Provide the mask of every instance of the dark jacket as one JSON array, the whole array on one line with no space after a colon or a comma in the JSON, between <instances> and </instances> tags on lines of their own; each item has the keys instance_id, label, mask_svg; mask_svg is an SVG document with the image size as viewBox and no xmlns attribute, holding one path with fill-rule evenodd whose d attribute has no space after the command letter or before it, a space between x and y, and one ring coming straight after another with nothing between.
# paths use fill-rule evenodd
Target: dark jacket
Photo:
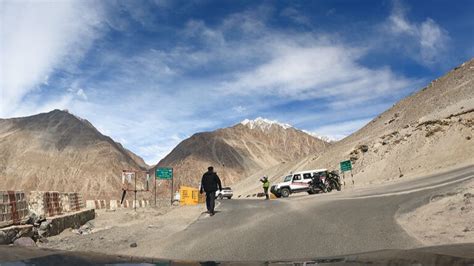
<instances>
[{"instance_id":1,"label":"dark jacket","mask_svg":"<svg viewBox=\"0 0 474 266\"><path fill-rule=\"evenodd\" d=\"M222 187L220 179L216 173L215 172L211 172L207 171L202 177L201 186L200 190L203 191L203 190L207 193L217 191L217 189L222 190Z\"/></svg>"}]
</instances>

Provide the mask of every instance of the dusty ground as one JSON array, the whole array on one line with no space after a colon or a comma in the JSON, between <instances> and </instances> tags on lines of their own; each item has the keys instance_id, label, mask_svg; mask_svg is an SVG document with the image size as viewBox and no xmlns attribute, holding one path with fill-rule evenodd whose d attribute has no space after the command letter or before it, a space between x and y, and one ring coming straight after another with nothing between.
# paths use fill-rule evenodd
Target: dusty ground
<instances>
[{"instance_id":1,"label":"dusty ground","mask_svg":"<svg viewBox=\"0 0 474 266\"><path fill-rule=\"evenodd\" d=\"M59 235L48 238L48 243L38 243L40 247L68 250L81 251L92 251L111 254L135 254L138 249L146 254L151 244L156 245L160 243L160 239L164 239L177 232L183 230L200 216L205 207L202 205L197 206L168 207L158 208L149 208L137 209L137 212L127 209L120 209L116 211L104 210L96 210L96 218L91 222L93 229L91 233L80 235L74 232L75 230L68 229ZM132 243L137 243L137 247L131 247Z\"/></svg>"},{"instance_id":2,"label":"dusty ground","mask_svg":"<svg viewBox=\"0 0 474 266\"><path fill-rule=\"evenodd\" d=\"M470 243L474 242L474 179L454 190L441 194L436 195L431 198L429 203L410 212L397 217L397 221L410 235L426 245L432 245L452 243Z\"/></svg>"}]
</instances>

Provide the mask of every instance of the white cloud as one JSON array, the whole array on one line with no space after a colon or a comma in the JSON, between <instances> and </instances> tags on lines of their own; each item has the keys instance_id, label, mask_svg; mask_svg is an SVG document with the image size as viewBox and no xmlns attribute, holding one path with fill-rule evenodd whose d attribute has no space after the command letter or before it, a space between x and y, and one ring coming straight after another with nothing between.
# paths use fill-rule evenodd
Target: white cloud
<instances>
[{"instance_id":1,"label":"white cloud","mask_svg":"<svg viewBox=\"0 0 474 266\"><path fill-rule=\"evenodd\" d=\"M408 48L409 44L413 43L416 48L412 53L409 48L408 50L415 59L426 65L431 65L444 59L443 52L447 49L448 43L450 38L448 32L439 25L431 18L427 18L422 23L418 23L411 21L407 18L407 8L399 1L394 1L392 11L389 17L387 26L389 33L390 33L398 37L407 37L407 40L398 40L396 41L401 42L403 47Z\"/></svg>"},{"instance_id":2,"label":"white cloud","mask_svg":"<svg viewBox=\"0 0 474 266\"><path fill-rule=\"evenodd\" d=\"M33 1L3 1L0 16L2 25L1 30L2 45L0 50L1 66L0 91L1 97L0 116L7 116L17 113L19 106L26 95L38 89L40 84L48 84L48 77L56 69L61 68L66 69L74 67L74 63L84 54L97 36L100 22L100 7L91 7L84 1L43 2Z\"/></svg>"},{"instance_id":3,"label":"white cloud","mask_svg":"<svg viewBox=\"0 0 474 266\"><path fill-rule=\"evenodd\" d=\"M248 109L240 105L238 106L236 106L231 109L238 113L243 113Z\"/></svg>"},{"instance_id":4,"label":"white cloud","mask_svg":"<svg viewBox=\"0 0 474 266\"><path fill-rule=\"evenodd\" d=\"M76 95L78 96L84 100L88 100L88 98L86 94L82 88L78 90L77 89Z\"/></svg>"},{"instance_id":5,"label":"white cloud","mask_svg":"<svg viewBox=\"0 0 474 266\"><path fill-rule=\"evenodd\" d=\"M365 119L361 119L331 124L318 127L310 131L320 136L325 136L331 140L340 140L346 137L361 128L365 125L372 119L367 118Z\"/></svg>"},{"instance_id":6,"label":"white cloud","mask_svg":"<svg viewBox=\"0 0 474 266\"><path fill-rule=\"evenodd\" d=\"M306 100L320 98L335 97L334 106L339 107L345 103L364 105L366 101L389 94L398 93L414 83L414 80L397 75L387 68L370 69L358 64L357 61L366 51L349 47L341 43L327 44L325 42L309 38L305 44L293 43L286 38L282 40L273 38L273 43L264 48L273 51L272 57L269 61L257 66L253 69L242 73L238 73L235 78L222 84L222 93L245 95L277 95L286 99Z\"/></svg>"},{"instance_id":7,"label":"white cloud","mask_svg":"<svg viewBox=\"0 0 474 266\"><path fill-rule=\"evenodd\" d=\"M442 52L445 48L448 37L446 31L441 28L434 20L428 18L428 19L421 24L420 31L420 38L421 54L423 61L428 62L433 62L437 60L438 54Z\"/></svg>"}]
</instances>

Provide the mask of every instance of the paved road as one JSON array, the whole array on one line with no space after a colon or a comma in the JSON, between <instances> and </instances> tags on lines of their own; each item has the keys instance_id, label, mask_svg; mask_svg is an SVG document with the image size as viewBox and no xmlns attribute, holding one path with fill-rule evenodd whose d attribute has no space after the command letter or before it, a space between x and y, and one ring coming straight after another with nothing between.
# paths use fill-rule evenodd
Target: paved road
<instances>
[{"instance_id":1,"label":"paved road","mask_svg":"<svg viewBox=\"0 0 474 266\"><path fill-rule=\"evenodd\" d=\"M421 243L407 235L395 220L395 215L399 212L409 211L427 202L431 196L442 193L474 177L474 165L446 173L363 189L350 189L330 194L293 196L289 198L268 201L258 200L223 200L217 209L219 211L213 218L204 214L185 230L175 235L160 246L158 254L149 254L155 257L190 260L281 260L351 254L386 249L402 249L420 247Z\"/></svg>"}]
</instances>

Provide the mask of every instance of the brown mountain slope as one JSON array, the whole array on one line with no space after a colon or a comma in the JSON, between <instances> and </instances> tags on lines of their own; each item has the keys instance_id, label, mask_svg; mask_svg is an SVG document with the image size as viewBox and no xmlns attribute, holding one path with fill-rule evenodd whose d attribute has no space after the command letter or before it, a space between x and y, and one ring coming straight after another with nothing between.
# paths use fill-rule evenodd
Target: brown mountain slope
<instances>
[{"instance_id":1,"label":"brown mountain slope","mask_svg":"<svg viewBox=\"0 0 474 266\"><path fill-rule=\"evenodd\" d=\"M259 190L258 177L263 174L270 174L272 182L280 182L281 177L291 171L307 169L322 168L338 169L339 161L351 159L354 165L354 179L357 184L378 183L402 177L413 176L439 171L447 168L474 164L474 144L473 140L474 120L474 60L470 60L430 84L418 92L402 100L370 122L361 129L344 139L334 144L321 156L312 155L294 162L269 168L243 180L236 188L241 194L248 194ZM360 145L366 145L368 149L365 153Z\"/></svg>"},{"instance_id":2,"label":"brown mountain slope","mask_svg":"<svg viewBox=\"0 0 474 266\"><path fill-rule=\"evenodd\" d=\"M274 121L259 118L252 121L247 120L234 126L210 132L198 133L183 141L168 155L157 164L158 167L173 167L178 184L197 186L203 173L209 165L214 166L225 185L231 185L248 175L269 166L287 162L313 154L318 154L331 144L328 143L287 125L280 124Z\"/></svg>"},{"instance_id":3,"label":"brown mountain slope","mask_svg":"<svg viewBox=\"0 0 474 266\"><path fill-rule=\"evenodd\" d=\"M125 149L110 138L103 135L86 120L81 119L64 111L55 110L50 112L27 117L7 119L0 119L0 180L0 189L44 190L69 191L81 192L87 198L118 198L121 190L121 169L141 169L140 165L131 157Z\"/></svg>"}]
</instances>

